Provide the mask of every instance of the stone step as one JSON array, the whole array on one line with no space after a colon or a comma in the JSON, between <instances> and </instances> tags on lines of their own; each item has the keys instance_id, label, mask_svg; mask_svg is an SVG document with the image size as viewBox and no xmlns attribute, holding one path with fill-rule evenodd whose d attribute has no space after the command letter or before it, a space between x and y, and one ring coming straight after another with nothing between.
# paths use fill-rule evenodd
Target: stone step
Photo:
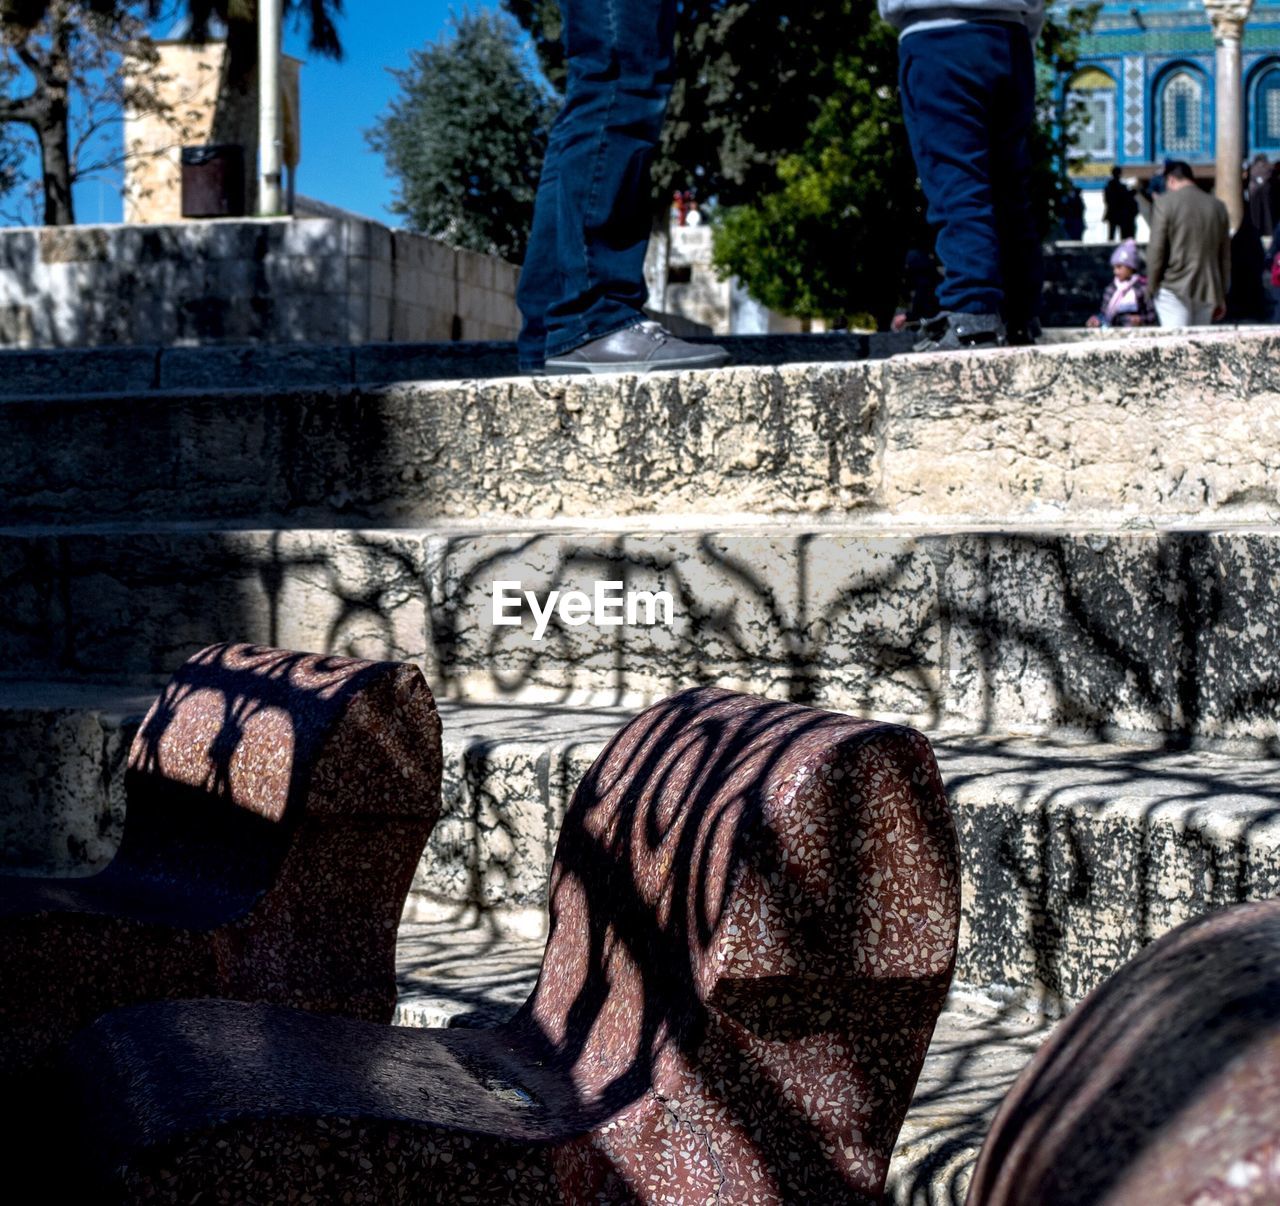
<instances>
[{"instance_id":1,"label":"stone step","mask_svg":"<svg viewBox=\"0 0 1280 1206\"><path fill-rule=\"evenodd\" d=\"M731 368L701 373L294 386L206 391L133 389L118 394L10 399L0 406L0 524L96 521L232 521L263 526L420 524L447 519L705 514L921 516L1006 522L1028 517L1260 518L1275 512L1280 478L1280 334L1207 332L1201 334L846 363Z\"/></svg>"},{"instance_id":2,"label":"stone step","mask_svg":"<svg viewBox=\"0 0 1280 1206\"><path fill-rule=\"evenodd\" d=\"M962 851L962 925L958 977L966 983L1034 995L1049 1013L1076 1001L1148 942L1189 917L1241 900L1268 898L1280 891L1280 761L1206 751L1176 751L1084 741L1075 742L933 732L934 743L954 813ZM630 715L624 709L443 704L445 766L444 811L421 864L405 920L455 923L465 917L500 934L536 937L544 925L546 883L558 830L572 789L610 736ZM8 684L0 692L0 839L9 869L62 874L86 872L110 859L122 820L121 766L144 701L129 689Z\"/></svg>"},{"instance_id":3,"label":"stone step","mask_svg":"<svg viewBox=\"0 0 1280 1206\"><path fill-rule=\"evenodd\" d=\"M515 342L469 340L453 342L409 342L349 344L263 344L172 346L120 346L52 349L0 348L0 398L222 389L250 390L514 376L517 369ZM915 333L834 332L805 334L780 333L731 336L683 336L696 343L715 343L726 348L734 365L774 365L883 359L909 352ZM1158 328L1092 330L1067 327L1044 331L1042 344L1140 340L1160 335Z\"/></svg>"},{"instance_id":4,"label":"stone step","mask_svg":"<svg viewBox=\"0 0 1280 1206\"><path fill-rule=\"evenodd\" d=\"M1275 749L1280 718L1280 528L1248 525L1199 529L1058 526L949 530L903 525L242 531L175 526L156 530L8 530L0 533L0 664L6 678L163 682L183 659L209 642L232 639L422 663L439 697L472 701L569 700L591 704L640 704L701 681L936 727L1224 740ZM668 592L672 624L648 623L648 607L638 598L634 624L580 626L554 619L540 637L527 607L518 626L492 622L495 582L518 583L546 605L547 592L594 589L607 581L655 596L653 620L665 620L658 592Z\"/></svg>"},{"instance_id":5,"label":"stone step","mask_svg":"<svg viewBox=\"0 0 1280 1206\"><path fill-rule=\"evenodd\" d=\"M963 1201L979 1149L1001 1100L1053 1024L1022 1000L998 998L963 984L954 987L935 1031L890 1167L887 1201L897 1206L955 1206ZM400 928L398 952L400 994L396 1024L434 1027L491 1025L509 1018L533 989L541 959L542 940L507 936L472 915L462 915L432 923L405 923Z\"/></svg>"},{"instance_id":6,"label":"stone step","mask_svg":"<svg viewBox=\"0 0 1280 1206\"><path fill-rule=\"evenodd\" d=\"M347 344L246 344L226 346L124 346L58 349L0 349L0 398L221 389L250 390L437 380L516 376L517 367L515 342L460 341ZM728 349L735 364L769 365L878 359L910 350L913 334L845 333L785 334L694 338L694 342L715 342Z\"/></svg>"}]
</instances>

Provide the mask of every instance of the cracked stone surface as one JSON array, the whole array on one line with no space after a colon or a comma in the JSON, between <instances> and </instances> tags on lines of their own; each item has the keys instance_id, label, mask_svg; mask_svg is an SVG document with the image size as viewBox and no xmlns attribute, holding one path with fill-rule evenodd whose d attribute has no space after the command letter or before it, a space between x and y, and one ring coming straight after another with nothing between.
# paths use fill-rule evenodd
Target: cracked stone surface
<instances>
[{"instance_id":1,"label":"cracked stone surface","mask_svg":"<svg viewBox=\"0 0 1280 1206\"><path fill-rule=\"evenodd\" d=\"M1280 577L1280 535L1275 528L956 530L758 525L739 529L646 531L239 530L180 529L0 535L0 586L11 586L11 605L0 617L0 652L10 675L156 683L195 648L233 638L420 663L440 699L642 705L698 681L938 728L1157 734L1275 748L1280 735L1280 674L1274 660L1280 624L1272 583ZM528 606L515 627L493 624L492 592L496 581L512 581L540 597L617 581L627 591L671 594L673 622L606 626L552 619L540 641Z\"/></svg>"},{"instance_id":2,"label":"cracked stone surface","mask_svg":"<svg viewBox=\"0 0 1280 1206\"><path fill-rule=\"evenodd\" d=\"M109 396L9 401L0 411L0 478L7 486L0 523L74 523L148 515L153 520L231 519L260 523L424 523L448 518L641 516L693 511L711 515L846 514L852 509L889 516L990 517L1270 518L1280 512L1280 337L1264 330L1115 341L1095 340L1049 347L846 363L728 368L714 372L589 378L496 379L196 393L143 391Z\"/></svg>"},{"instance_id":3,"label":"cracked stone surface","mask_svg":"<svg viewBox=\"0 0 1280 1206\"><path fill-rule=\"evenodd\" d=\"M929 371L916 376L885 362L864 369L880 408L883 476L878 501L888 511L946 515L1009 515L1048 509L1069 514L1124 513L1146 518L1176 514L1192 516L1244 509L1275 516L1280 478L1280 379L1274 334L1222 332L1193 337L1171 336L1107 344L1074 344L1025 355L930 357Z\"/></svg>"}]
</instances>

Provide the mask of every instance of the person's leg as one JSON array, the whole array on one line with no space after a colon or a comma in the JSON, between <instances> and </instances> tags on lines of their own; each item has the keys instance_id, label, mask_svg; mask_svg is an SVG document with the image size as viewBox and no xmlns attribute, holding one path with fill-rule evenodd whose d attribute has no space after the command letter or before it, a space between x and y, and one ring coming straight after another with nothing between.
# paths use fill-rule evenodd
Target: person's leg
<instances>
[{"instance_id":1,"label":"person's leg","mask_svg":"<svg viewBox=\"0 0 1280 1206\"><path fill-rule=\"evenodd\" d=\"M993 108L992 142L993 180L1001 258L1001 274L1004 287L1004 318L1014 339L1022 342L1021 332L1034 333L1038 326L1043 278L1042 244L1032 193L1032 139L1035 121L1035 71L1033 50L1026 29L1010 23L1002 26L1004 48Z\"/></svg>"},{"instance_id":2,"label":"person's leg","mask_svg":"<svg viewBox=\"0 0 1280 1206\"><path fill-rule=\"evenodd\" d=\"M521 372L532 372L542 368L545 358L547 311L562 292L562 274L559 264L557 218L559 206L559 158L558 141L560 125L558 120L551 132L538 186L530 235L518 282L516 298L524 322L517 339L518 364Z\"/></svg>"},{"instance_id":3,"label":"person's leg","mask_svg":"<svg viewBox=\"0 0 1280 1206\"><path fill-rule=\"evenodd\" d=\"M1188 316L1187 326L1207 326L1212 324L1214 307L1213 303L1192 302L1187 304Z\"/></svg>"},{"instance_id":4,"label":"person's leg","mask_svg":"<svg viewBox=\"0 0 1280 1206\"><path fill-rule=\"evenodd\" d=\"M522 369L538 368L545 358L640 321L646 296L642 269L650 227L650 168L672 84L675 0L561 0L568 75L565 103L553 126L536 200L532 231L516 298L525 321L518 343Z\"/></svg>"},{"instance_id":5,"label":"person's leg","mask_svg":"<svg viewBox=\"0 0 1280 1206\"><path fill-rule=\"evenodd\" d=\"M1186 303L1166 287L1161 287L1154 297L1153 302L1162 328L1178 328L1190 325L1190 316Z\"/></svg>"},{"instance_id":6,"label":"person's leg","mask_svg":"<svg viewBox=\"0 0 1280 1206\"><path fill-rule=\"evenodd\" d=\"M941 309L961 314L998 315L1004 300L992 181L991 129L994 80L991 57L999 52L1002 31L993 23L971 22L961 26L906 34L900 41L900 90L907 133L928 207L928 219L937 229L937 254L945 273L937 295Z\"/></svg>"},{"instance_id":7,"label":"person's leg","mask_svg":"<svg viewBox=\"0 0 1280 1206\"><path fill-rule=\"evenodd\" d=\"M549 298L542 313L546 356L554 356L641 321L646 295L642 270L650 228L650 169L673 81L675 0L562 0L568 75L565 106L555 125L548 157L552 186L539 189L538 209L553 205L552 218L535 214L535 229L543 237L529 247L534 263L529 288L520 300L531 346L542 299Z\"/></svg>"}]
</instances>

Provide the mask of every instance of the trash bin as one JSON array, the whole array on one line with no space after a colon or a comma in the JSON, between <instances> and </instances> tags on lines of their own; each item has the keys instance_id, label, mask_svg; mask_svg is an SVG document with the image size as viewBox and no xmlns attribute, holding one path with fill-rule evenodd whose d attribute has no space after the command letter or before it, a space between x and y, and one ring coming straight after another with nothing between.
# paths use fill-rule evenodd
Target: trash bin
<instances>
[{"instance_id":1,"label":"trash bin","mask_svg":"<svg viewBox=\"0 0 1280 1206\"><path fill-rule=\"evenodd\" d=\"M184 218L235 217L244 215L245 154L240 145L223 144L185 147L181 149L181 211Z\"/></svg>"}]
</instances>

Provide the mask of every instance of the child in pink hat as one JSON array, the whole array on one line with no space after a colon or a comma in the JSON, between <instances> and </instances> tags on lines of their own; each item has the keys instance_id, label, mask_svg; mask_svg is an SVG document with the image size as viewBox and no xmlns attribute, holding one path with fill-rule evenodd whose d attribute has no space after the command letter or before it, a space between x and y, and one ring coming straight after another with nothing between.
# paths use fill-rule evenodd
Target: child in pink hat
<instances>
[{"instance_id":1,"label":"child in pink hat","mask_svg":"<svg viewBox=\"0 0 1280 1206\"><path fill-rule=\"evenodd\" d=\"M1149 292L1147 278L1140 274L1140 257L1134 239L1126 239L1117 246L1110 259L1114 272L1114 278L1104 291L1100 313L1089 318L1087 325L1092 328L1103 327L1133 327L1158 325L1158 318Z\"/></svg>"}]
</instances>

